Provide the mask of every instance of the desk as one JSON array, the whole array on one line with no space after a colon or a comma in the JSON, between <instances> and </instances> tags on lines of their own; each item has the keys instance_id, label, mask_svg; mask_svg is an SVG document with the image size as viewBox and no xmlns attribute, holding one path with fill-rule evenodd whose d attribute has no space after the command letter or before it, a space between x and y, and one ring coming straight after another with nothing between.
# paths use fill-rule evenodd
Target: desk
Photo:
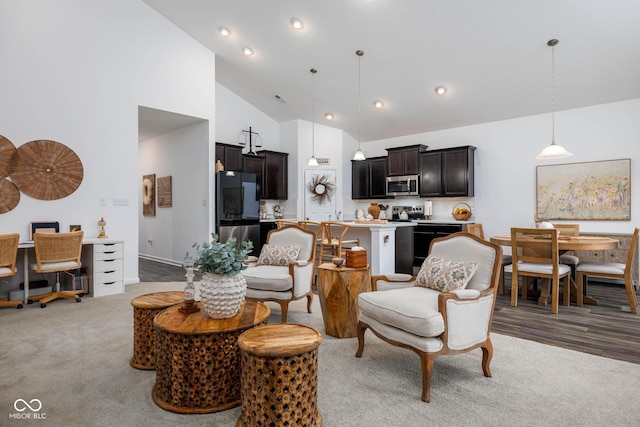
<instances>
[{"instance_id":1,"label":"desk","mask_svg":"<svg viewBox=\"0 0 640 427\"><path fill-rule=\"evenodd\" d=\"M357 336L357 326L359 318L359 309L357 304L358 296L361 292L371 291L371 277L369 265L360 268L338 267L331 263L325 263L318 266L319 283L318 290L326 333L332 336L340 338L349 338Z\"/></svg>"},{"instance_id":2,"label":"desk","mask_svg":"<svg viewBox=\"0 0 640 427\"><path fill-rule=\"evenodd\" d=\"M83 250L81 258L82 264L88 271L93 296L101 296L119 293L124 293L124 279L123 248L124 240L109 238L85 238L83 241ZM28 287L30 270L29 255L30 249L34 248L34 241L21 241L18 246L19 250L23 252L23 280L25 284L24 289L24 302L28 304L29 291ZM91 251L85 251L85 246L91 246Z\"/></svg>"},{"instance_id":3,"label":"desk","mask_svg":"<svg viewBox=\"0 0 640 427\"><path fill-rule=\"evenodd\" d=\"M586 236L564 236L558 238L558 246L559 252L587 250L602 250L615 249L619 246L619 241L608 237ZM491 243L511 247L511 235L497 235L490 238ZM583 301L587 304L597 305L597 300L585 295ZM571 277L572 295L576 295L575 283ZM542 294L540 298L546 298ZM531 241L539 240L532 238Z\"/></svg>"},{"instance_id":4,"label":"desk","mask_svg":"<svg viewBox=\"0 0 640 427\"><path fill-rule=\"evenodd\" d=\"M237 341L242 333L260 324L265 324L271 310L263 303L247 300L237 315L227 319L214 319L209 317L204 310L200 301L196 303L202 310L187 315L179 311L180 305L173 306L157 314L154 319L156 346L156 381L152 391L152 398L157 405L166 410L179 413L210 413L232 408L241 404L241 356Z\"/></svg>"}]
</instances>

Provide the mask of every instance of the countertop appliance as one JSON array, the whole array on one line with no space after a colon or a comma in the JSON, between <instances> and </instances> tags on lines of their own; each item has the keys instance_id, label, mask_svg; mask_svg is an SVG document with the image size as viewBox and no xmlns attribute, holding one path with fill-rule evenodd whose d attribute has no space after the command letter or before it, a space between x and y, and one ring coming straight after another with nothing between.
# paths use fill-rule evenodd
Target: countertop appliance
<instances>
[{"instance_id":1,"label":"countertop appliance","mask_svg":"<svg viewBox=\"0 0 640 427\"><path fill-rule=\"evenodd\" d=\"M414 220L420 220L424 219L424 206L392 206L392 214L391 221L398 222L408 222ZM404 212L407 214L406 219L402 213Z\"/></svg>"},{"instance_id":2,"label":"countertop appliance","mask_svg":"<svg viewBox=\"0 0 640 427\"><path fill-rule=\"evenodd\" d=\"M386 196L419 196L419 175L407 175L403 176L389 176L386 180Z\"/></svg>"},{"instance_id":3,"label":"countertop appliance","mask_svg":"<svg viewBox=\"0 0 640 427\"><path fill-rule=\"evenodd\" d=\"M238 172L223 172L216 173L216 231L221 242L225 242L230 237L236 237L238 244L246 240L252 241L254 246L251 255L258 255L261 249L260 232L260 205L259 201L260 189L260 180L257 174Z\"/></svg>"}]
</instances>

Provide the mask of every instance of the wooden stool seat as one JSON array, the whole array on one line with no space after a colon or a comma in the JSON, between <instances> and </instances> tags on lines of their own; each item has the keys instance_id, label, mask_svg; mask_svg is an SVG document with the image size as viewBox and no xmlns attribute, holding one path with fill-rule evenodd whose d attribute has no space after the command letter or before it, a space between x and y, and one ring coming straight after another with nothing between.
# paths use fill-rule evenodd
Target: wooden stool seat
<instances>
[{"instance_id":1,"label":"wooden stool seat","mask_svg":"<svg viewBox=\"0 0 640 427\"><path fill-rule=\"evenodd\" d=\"M321 425L322 418L317 406L317 380L318 366L317 362L318 348L322 340L322 334L309 326L293 324L272 324L254 328L242 334L238 339L238 345L242 352L241 395L241 414L235 426L282 425L294 425L317 426Z\"/></svg>"},{"instance_id":2,"label":"wooden stool seat","mask_svg":"<svg viewBox=\"0 0 640 427\"><path fill-rule=\"evenodd\" d=\"M145 370L151 370L155 369L155 333L153 325L153 320L156 315L163 310L184 301L184 292L180 291L170 291L166 292L159 292L147 294L135 298L130 302L134 309L134 320L133 318L134 338L133 355L130 361L130 365L135 368Z\"/></svg>"}]
</instances>

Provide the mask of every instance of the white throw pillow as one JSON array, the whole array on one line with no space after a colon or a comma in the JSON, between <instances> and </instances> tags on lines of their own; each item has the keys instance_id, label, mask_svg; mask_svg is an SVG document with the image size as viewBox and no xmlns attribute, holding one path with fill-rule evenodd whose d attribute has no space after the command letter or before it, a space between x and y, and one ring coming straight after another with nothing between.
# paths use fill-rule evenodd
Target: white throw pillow
<instances>
[{"instance_id":1,"label":"white throw pillow","mask_svg":"<svg viewBox=\"0 0 640 427\"><path fill-rule=\"evenodd\" d=\"M430 255L425 260L416 278L416 286L430 288L444 292L465 289L476 270L479 263L464 261L449 261L439 257Z\"/></svg>"},{"instance_id":2,"label":"white throw pillow","mask_svg":"<svg viewBox=\"0 0 640 427\"><path fill-rule=\"evenodd\" d=\"M260 255L257 262L258 265L263 265L286 266L290 263L296 261L301 249L300 245L281 246L277 246L265 244L262 248Z\"/></svg>"}]
</instances>

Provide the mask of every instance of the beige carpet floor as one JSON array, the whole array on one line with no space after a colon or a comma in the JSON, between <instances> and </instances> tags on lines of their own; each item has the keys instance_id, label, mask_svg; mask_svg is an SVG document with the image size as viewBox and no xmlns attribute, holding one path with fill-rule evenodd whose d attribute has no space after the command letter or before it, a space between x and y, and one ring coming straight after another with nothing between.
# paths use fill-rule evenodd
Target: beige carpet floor
<instances>
[{"instance_id":1,"label":"beige carpet floor","mask_svg":"<svg viewBox=\"0 0 640 427\"><path fill-rule=\"evenodd\" d=\"M363 358L355 358L357 339L338 339L325 335L319 350L318 402L326 426L640 426L640 408L637 402L640 385L640 365L590 355L497 334L492 335L495 352L491 366L493 378L482 376L480 351L436 359L432 381L431 404L420 401L421 384L419 359L413 352L389 346L368 332ZM213 414L185 415L164 411L152 401L151 390L155 382L155 371L140 371L129 366L133 345L131 299L149 292L183 289L182 283L141 283L127 286L125 294L98 298L84 298L82 302L54 301L43 310L36 304L20 309L0 309L0 426L203 426L234 426L240 412L239 408ZM316 298L312 315L307 314L304 299L290 305L289 322L311 325L324 333L320 308ZM278 323L280 315L278 304L268 304L272 310L269 323ZM41 409L35 413L23 404L34 399L41 401Z\"/></svg>"}]
</instances>

